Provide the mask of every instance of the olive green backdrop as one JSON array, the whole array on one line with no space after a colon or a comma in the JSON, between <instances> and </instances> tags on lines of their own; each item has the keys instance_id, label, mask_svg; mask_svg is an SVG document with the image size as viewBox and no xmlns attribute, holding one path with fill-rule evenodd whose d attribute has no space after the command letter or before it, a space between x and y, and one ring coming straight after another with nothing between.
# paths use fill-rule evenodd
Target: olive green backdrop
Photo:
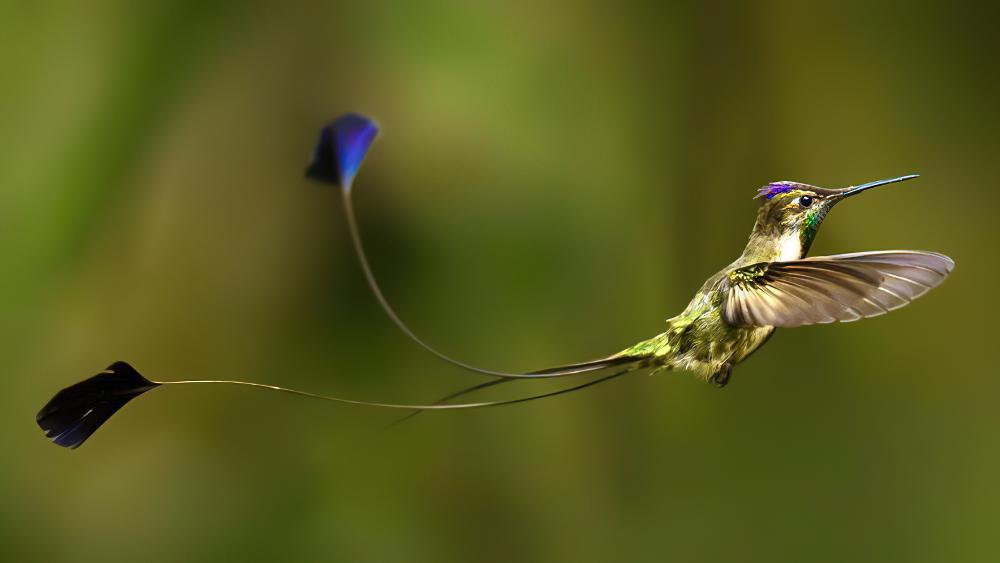
<instances>
[{"instance_id":1,"label":"olive green backdrop","mask_svg":"<svg viewBox=\"0 0 1000 563\"><path fill-rule=\"evenodd\" d=\"M213 2L6 2L0 10L0 345L4 368L0 410L0 559L7 561L994 561L1000 548L999 380L995 377L999 112L996 13L947 3L769 2L731 4L585 1ZM706 277L738 255L754 219L756 187L786 178L834 187L909 173L923 178L866 194L838 207L825 223L813 254L910 247L945 252L958 262L952 278L909 308L854 324L782 330L720 391L685 374L635 375L567 397L499 409L428 414L387 434L374 432L395 414L331 405L246 389L169 387L135 400L78 451L49 444L33 422L36 411L57 390L124 358L152 378L241 378L372 400L423 402L482 379L439 363L397 333L367 294L349 247L337 192L301 178L317 130L327 119L352 109L377 117L383 130L355 186L360 222L386 293L418 333L461 359L500 369L530 369L601 356L657 333ZM553 382L523 382L491 395L511 396L556 388Z\"/></svg>"}]
</instances>

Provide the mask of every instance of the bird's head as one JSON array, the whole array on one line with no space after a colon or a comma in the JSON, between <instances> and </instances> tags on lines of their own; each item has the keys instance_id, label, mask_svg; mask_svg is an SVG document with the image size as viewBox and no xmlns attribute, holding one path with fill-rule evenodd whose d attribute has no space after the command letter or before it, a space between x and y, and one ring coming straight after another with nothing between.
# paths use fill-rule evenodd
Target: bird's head
<instances>
[{"instance_id":1,"label":"bird's head","mask_svg":"<svg viewBox=\"0 0 1000 563\"><path fill-rule=\"evenodd\" d=\"M761 205L754 230L754 234L790 244L797 240L799 245L799 256L794 257L783 254L782 259L796 259L805 256L823 220L831 208L844 199L872 188L916 178L918 175L909 175L837 189L829 189L796 182L785 181L773 182L760 188L756 197L761 199Z\"/></svg>"}]
</instances>

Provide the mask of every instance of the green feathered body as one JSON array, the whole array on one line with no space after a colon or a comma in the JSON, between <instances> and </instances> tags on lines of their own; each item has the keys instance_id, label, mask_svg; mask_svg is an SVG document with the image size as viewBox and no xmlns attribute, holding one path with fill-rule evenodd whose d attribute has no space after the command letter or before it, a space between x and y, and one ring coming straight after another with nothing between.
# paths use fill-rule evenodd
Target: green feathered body
<instances>
[{"instance_id":1,"label":"green feathered body","mask_svg":"<svg viewBox=\"0 0 1000 563\"><path fill-rule=\"evenodd\" d=\"M722 305L729 287L729 275L735 271L750 265L783 260L794 260L804 257L826 212L813 213L800 225L790 225L776 219L772 208L766 206L761 208L753 231L741 256L706 281L682 313L667 320L667 331L624 350L615 356L637 358L637 366L659 369L690 371L703 378L708 379L727 370L747 358L773 334L775 328L768 326L732 326L722 318Z\"/></svg>"},{"instance_id":2,"label":"green feathered body","mask_svg":"<svg viewBox=\"0 0 1000 563\"><path fill-rule=\"evenodd\" d=\"M695 297L681 314L667 320L667 328L665 332L622 351L619 356L642 358L642 367L651 367L655 370L660 369L689 371L707 379L744 360L774 333L774 327L731 326L722 319L722 302L725 296L727 268L707 280Z\"/></svg>"}]
</instances>

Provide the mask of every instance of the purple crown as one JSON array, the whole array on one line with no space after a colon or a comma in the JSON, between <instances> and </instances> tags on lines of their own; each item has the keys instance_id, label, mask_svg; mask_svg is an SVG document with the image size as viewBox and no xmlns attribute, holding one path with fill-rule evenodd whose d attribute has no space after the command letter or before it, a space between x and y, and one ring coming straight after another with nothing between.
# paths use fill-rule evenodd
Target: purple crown
<instances>
[{"instance_id":1,"label":"purple crown","mask_svg":"<svg viewBox=\"0 0 1000 563\"><path fill-rule=\"evenodd\" d=\"M754 198L764 197L769 200L779 194L788 192L799 188L796 184L788 182L774 182L763 186L758 190L758 194Z\"/></svg>"}]
</instances>

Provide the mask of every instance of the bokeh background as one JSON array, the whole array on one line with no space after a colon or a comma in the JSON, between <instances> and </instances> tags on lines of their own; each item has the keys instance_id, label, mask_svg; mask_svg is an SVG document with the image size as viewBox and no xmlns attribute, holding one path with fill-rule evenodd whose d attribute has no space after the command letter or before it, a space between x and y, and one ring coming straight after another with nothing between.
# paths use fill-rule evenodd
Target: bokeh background
<instances>
[{"instance_id":1,"label":"bokeh background","mask_svg":"<svg viewBox=\"0 0 1000 563\"><path fill-rule=\"evenodd\" d=\"M7 561L995 561L1000 510L995 318L1000 82L995 12L948 3L790 2L409 2L59 1L3 4L0 14L0 352L5 366L0 404L0 559ZM334 115L353 110L374 115L384 128L355 186L358 213L383 290L418 333L458 358L500 369L530 369L605 355L660 331L706 277L738 255L754 220L756 187L783 178L837 187L916 171L922 179L866 194L837 208L820 233L813 254L896 248L931 249L952 255L958 265L950 281L908 308L861 323L781 331L720 391L685 374L636 375L565 397L500 409L429 414L387 433L374 432L396 413L341 407L240 388L169 388L136 399L78 451L49 444L34 423L35 412L56 391L124 358L152 378L241 378L372 400L423 402L482 379L438 363L396 332L368 295L351 252L337 193L301 177L318 128ZM553 382L524 382L485 396L506 397L556 388Z\"/></svg>"}]
</instances>

